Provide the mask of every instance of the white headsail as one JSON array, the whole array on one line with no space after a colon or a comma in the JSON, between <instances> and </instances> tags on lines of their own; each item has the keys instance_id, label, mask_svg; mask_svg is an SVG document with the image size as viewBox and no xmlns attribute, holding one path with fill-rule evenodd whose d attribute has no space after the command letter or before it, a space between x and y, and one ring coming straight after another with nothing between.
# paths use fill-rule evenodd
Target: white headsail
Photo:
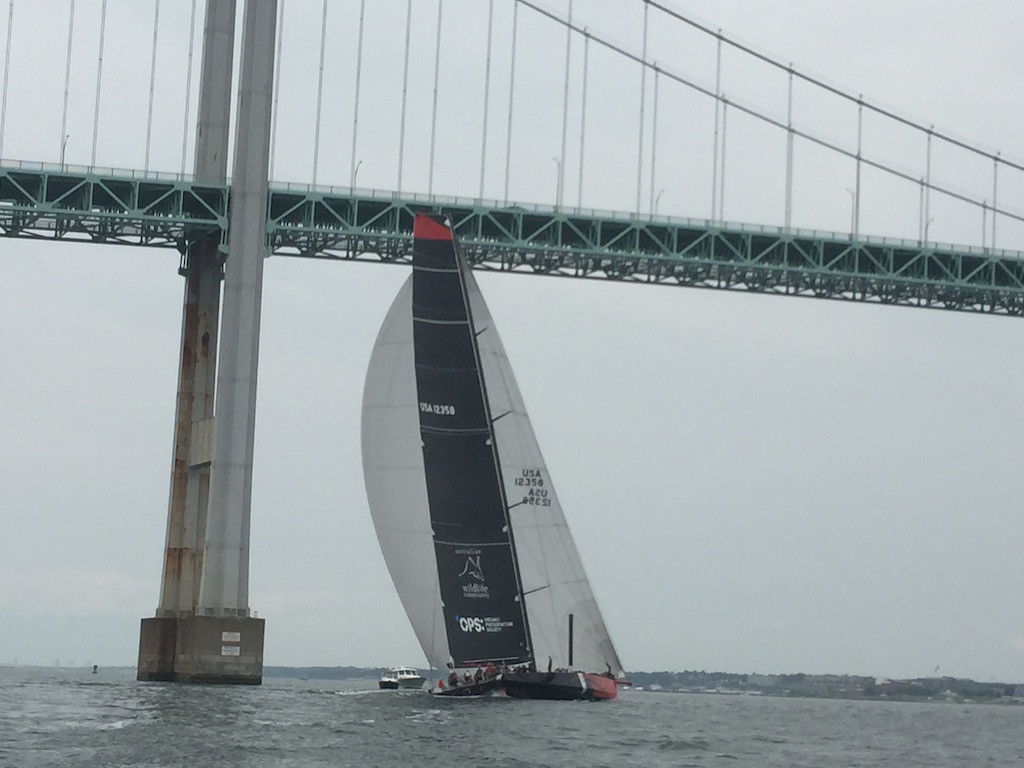
<instances>
[{"instance_id":1,"label":"white headsail","mask_svg":"<svg viewBox=\"0 0 1024 768\"><path fill-rule=\"evenodd\" d=\"M364 479L372 518L385 561L406 612L428 661L433 667L443 669L448 661L449 653L444 625L425 480L418 419L412 331L412 277L403 285L384 320L372 352L364 388L361 426Z\"/></svg>"},{"instance_id":2,"label":"white headsail","mask_svg":"<svg viewBox=\"0 0 1024 768\"><path fill-rule=\"evenodd\" d=\"M578 668L602 672L609 665L616 675L623 670L594 597L554 488L502 342L473 275L467 269L467 288L472 312L476 320L480 353L515 540L515 546L526 602L533 648L538 664L543 664L550 655L555 667L568 667L568 614L574 614L573 663Z\"/></svg>"}]
</instances>

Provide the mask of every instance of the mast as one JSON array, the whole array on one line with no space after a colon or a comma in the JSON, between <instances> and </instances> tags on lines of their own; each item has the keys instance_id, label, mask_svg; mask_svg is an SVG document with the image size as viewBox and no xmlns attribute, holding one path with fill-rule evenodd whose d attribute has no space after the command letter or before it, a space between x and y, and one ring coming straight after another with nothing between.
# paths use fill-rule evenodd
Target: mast
<instances>
[{"instance_id":1,"label":"mast","mask_svg":"<svg viewBox=\"0 0 1024 768\"><path fill-rule=\"evenodd\" d=\"M570 669L573 665L573 627L574 617L571 612L568 616L568 664Z\"/></svg>"}]
</instances>

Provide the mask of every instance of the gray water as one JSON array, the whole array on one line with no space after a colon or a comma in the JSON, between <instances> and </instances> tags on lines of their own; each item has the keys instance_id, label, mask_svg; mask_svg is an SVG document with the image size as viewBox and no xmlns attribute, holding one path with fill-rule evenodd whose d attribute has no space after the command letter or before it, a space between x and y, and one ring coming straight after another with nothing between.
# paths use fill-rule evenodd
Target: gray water
<instances>
[{"instance_id":1,"label":"gray water","mask_svg":"<svg viewBox=\"0 0 1024 768\"><path fill-rule=\"evenodd\" d=\"M0 668L0 767L33 768L44 766L109 766L161 768L176 766L457 766L753 766L874 767L1024 766L1024 706L840 701L626 691L614 702L537 702L502 699L438 700L423 692L378 691L374 681L268 680L260 687L188 686L135 682L133 670L100 670L96 676L82 670Z\"/></svg>"}]
</instances>

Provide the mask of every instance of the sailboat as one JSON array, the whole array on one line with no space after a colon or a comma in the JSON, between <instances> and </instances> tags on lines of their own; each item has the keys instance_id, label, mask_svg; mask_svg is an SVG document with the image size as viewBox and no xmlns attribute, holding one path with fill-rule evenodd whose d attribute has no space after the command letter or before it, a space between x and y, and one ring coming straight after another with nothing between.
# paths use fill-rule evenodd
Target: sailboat
<instances>
[{"instance_id":1,"label":"sailboat","mask_svg":"<svg viewBox=\"0 0 1024 768\"><path fill-rule=\"evenodd\" d=\"M458 696L500 693L511 697L553 699L614 699L624 672L588 581L546 467L505 352L481 292L444 217L417 214L414 221L413 270L387 314L371 354L363 395L362 450L365 483L373 522L389 572L423 651L433 668L449 671L431 690L440 696Z\"/></svg>"}]
</instances>

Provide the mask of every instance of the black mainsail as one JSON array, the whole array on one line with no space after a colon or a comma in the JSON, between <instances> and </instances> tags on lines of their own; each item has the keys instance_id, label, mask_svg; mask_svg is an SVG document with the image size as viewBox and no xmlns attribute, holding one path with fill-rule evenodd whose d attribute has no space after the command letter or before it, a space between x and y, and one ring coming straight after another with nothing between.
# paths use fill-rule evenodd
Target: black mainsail
<instances>
[{"instance_id":1,"label":"black mainsail","mask_svg":"<svg viewBox=\"0 0 1024 768\"><path fill-rule=\"evenodd\" d=\"M420 215L415 222L413 262L412 313L420 430L427 491L444 617L451 656L457 668L493 662L514 664L531 660L529 632L515 556L504 488L481 367L476 331L470 314L464 273L450 231L442 220Z\"/></svg>"}]
</instances>

